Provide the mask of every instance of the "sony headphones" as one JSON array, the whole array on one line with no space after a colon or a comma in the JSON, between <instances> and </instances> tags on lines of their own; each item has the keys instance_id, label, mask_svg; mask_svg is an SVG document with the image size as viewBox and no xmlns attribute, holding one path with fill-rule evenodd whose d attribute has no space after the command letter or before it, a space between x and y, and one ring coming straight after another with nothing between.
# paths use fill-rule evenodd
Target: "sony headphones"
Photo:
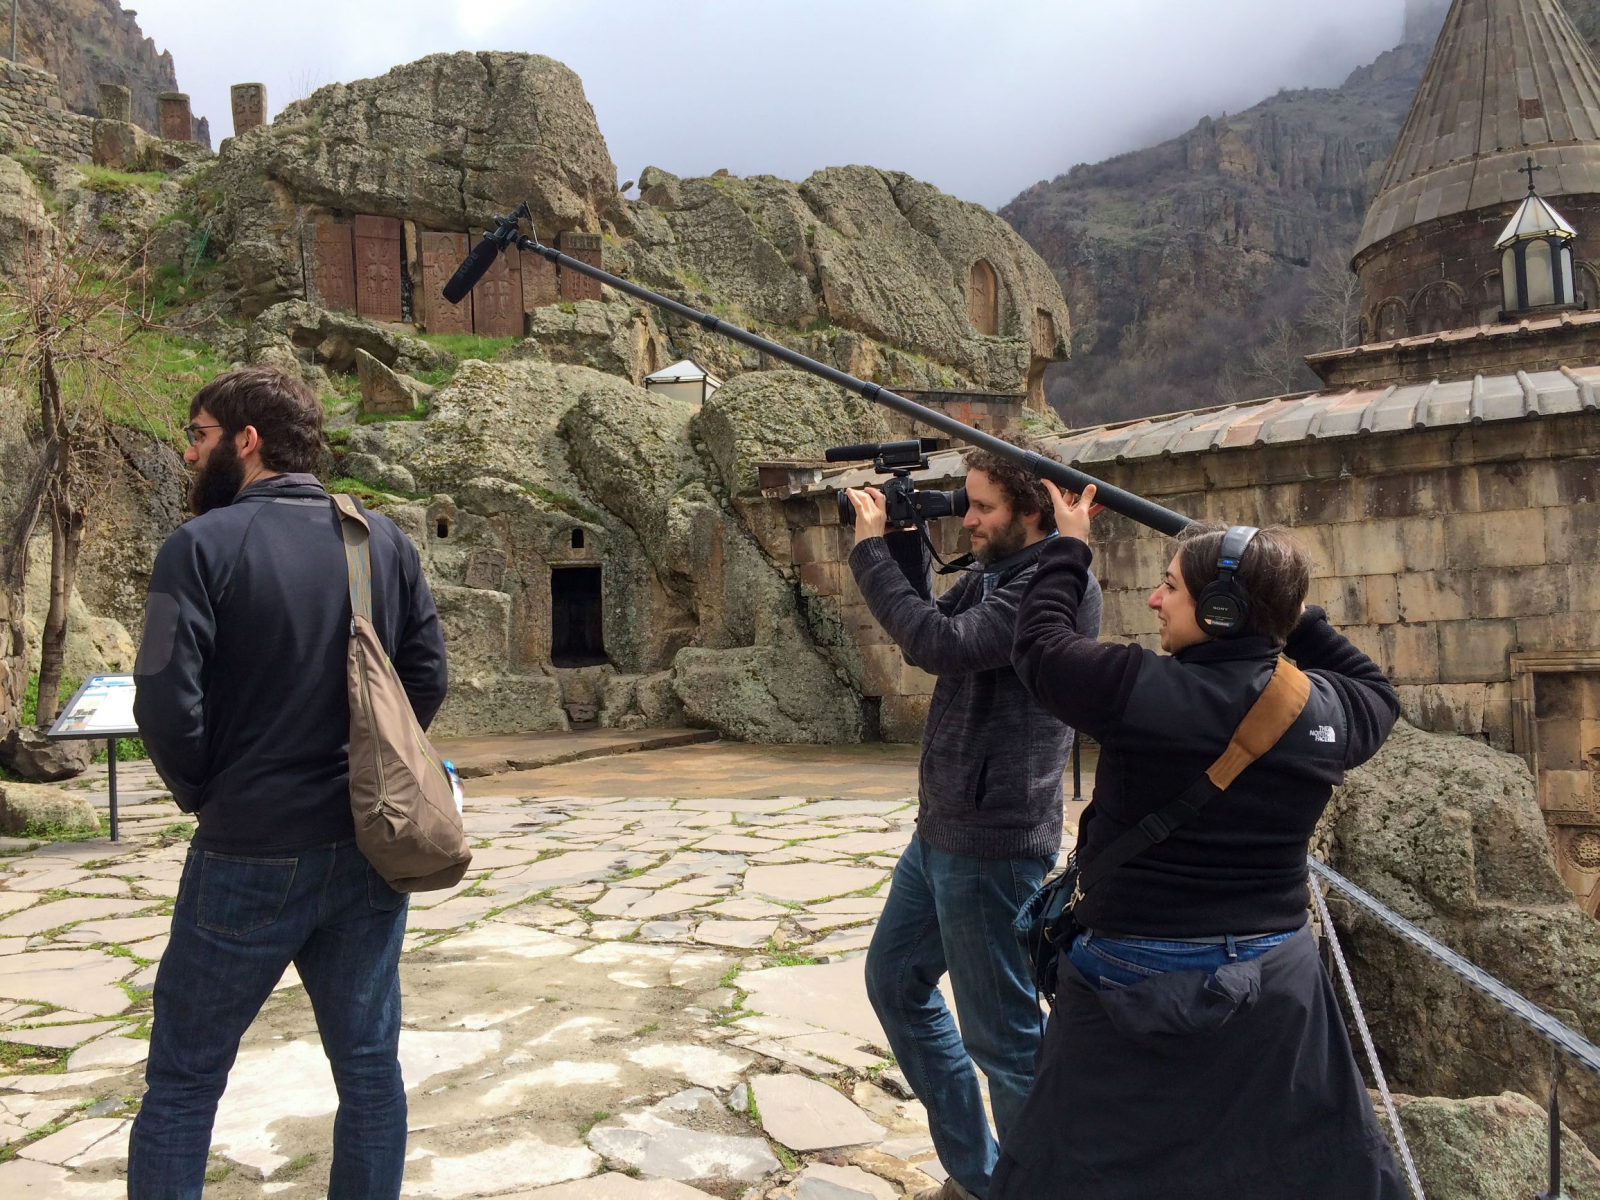
<instances>
[{"instance_id":1,"label":"sony headphones","mask_svg":"<svg viewBox=\"0 0 1600 1200\"><path fill-rule=\"evenodd\" d=\"M1255 526L1231 526L1223 536L1218 555L1216 578L1205 586L1197 599L1196 613L1199 626L1210 636L1221 638L1237 636L1245 631L1250 614L1250 606L1246 592L1236 578L1245 550L1258 531Z\"/></svg>"}]
</instances>

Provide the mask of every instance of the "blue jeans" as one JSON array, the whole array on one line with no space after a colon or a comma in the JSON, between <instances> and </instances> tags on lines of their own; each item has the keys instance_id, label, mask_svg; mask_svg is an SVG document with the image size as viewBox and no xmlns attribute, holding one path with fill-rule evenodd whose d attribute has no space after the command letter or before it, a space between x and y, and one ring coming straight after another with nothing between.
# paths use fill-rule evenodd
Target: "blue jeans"
<instances>
[{"instance_id":1,"label":"blue jeans","mask_svg":"<svg viewBox=\"0 0 1600 1200\"><path fill-rule=\"evenodd\" d=\"M1133 985L1159 974L1191 970L1214 971L1232 961L1248 961L1263 954L1286 941L1295 931L1235 938L1216 943L1136 938L1115 938L1103 936L1090 931L1079 935L1072 944L1068 958L1083 976L1102 990Z\"/></svg>"},{"instance_id":2,"label":"blue jeans","mask_svg":"<svg viewBox=\"0 0 1600 1200\"><path fill-rule=\"evenodd\" d=\"M130 1137L128 1200L200 1200L216 1109L241 1039L291 961L306 987L339 1096L327 1200L392 1200L399 1195L406 1143L406 1103L398 1058L401 1005L398 964L406 917L406 898L388 886L351 841L271 857L242 857L191 849L184 868L169 941L156 978L146 1093Z\"/></svg>"},{"instance_id":3,"label":"blue jeans","mask_svg":"<svg viewBox=\"0 0 1600 1200\"><path fill-rule=\"evenodd\" d=\"M978 1197L985 1195L999 1152L983 1108L974 1062L987 1077L996 1128L1002 1141L1018 1117L1032 1084L1043 1021L1028 962L1013 931L1014 916L1053 866L1053 859L980 859L943 852L914 836L895 867L891 891L868 951L865 973L868 994L900 1067L928 1113L931 1136L942 1164L952 1177ZM936 985L947 970L961 1020L960 1032Z\"/></svg>"}]
</instances>

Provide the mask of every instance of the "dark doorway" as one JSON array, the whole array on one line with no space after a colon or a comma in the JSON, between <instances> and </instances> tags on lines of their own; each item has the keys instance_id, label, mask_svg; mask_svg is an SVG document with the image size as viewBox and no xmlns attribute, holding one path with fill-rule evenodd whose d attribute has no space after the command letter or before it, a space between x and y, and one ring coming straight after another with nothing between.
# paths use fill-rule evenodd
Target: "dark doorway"
<instances>
[{"instance_id":1,"label":"dark doorway","mask_svg":"<svg viewBox=\"0 0 1600 1200\"><path fill-rule=\"evenodd\" d=\"M598 566L557 567L551 571L551 664L558 667L577 667L603 664L607 661L603 641L602 600L602 569Z\"/></svg>"}]
</instances>

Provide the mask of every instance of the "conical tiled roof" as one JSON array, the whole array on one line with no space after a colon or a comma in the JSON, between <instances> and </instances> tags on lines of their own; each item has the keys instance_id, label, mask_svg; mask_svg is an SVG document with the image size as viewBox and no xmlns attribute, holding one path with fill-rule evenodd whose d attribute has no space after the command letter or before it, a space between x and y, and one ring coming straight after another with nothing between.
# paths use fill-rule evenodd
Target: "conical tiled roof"
<instances>
[{"instance_id":1,"label":"conical tiled roof","mask_svg":"<svg viewBox=\"0 0 1600 1200\"><path fill-rule=\"evenodd\" d=\"M1528 176L1520 172L1530 154L1539 168L1537 188L1544 195L1600 193L1600 69L1556 0L1454 0L1356 246L1357 253L1409 227L1444 216L1520 200L1527 194Z\"/></svg>"}]
</instances>

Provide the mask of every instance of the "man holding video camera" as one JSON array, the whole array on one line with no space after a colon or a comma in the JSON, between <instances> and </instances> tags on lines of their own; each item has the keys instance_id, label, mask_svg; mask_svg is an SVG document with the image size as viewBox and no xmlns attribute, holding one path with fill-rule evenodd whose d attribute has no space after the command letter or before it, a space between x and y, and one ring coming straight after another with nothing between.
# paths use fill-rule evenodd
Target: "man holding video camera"
<instances>
[{"instance_id":1,"label":"man holding video camera","mask_svg":"<svg viewBox=\"0 0 1600 1200\"><path fill-rule=\"evenodd\" d=\"M1074 732L1042 709L1024 689L1010 663L1019 601L1056 526L1049 494L1024 468L984 450L968 455L966 528L977 563L935 600L925 573L913 583L890 550L884 494L877 489L851 490L857 542L848 560L864 600L910 664L938 677L922 741L917 831L901 857L866 960L867 991L900 1067L928 1112L930 1133L949 1179L918 1200L964 1200L985 1195L998 1156L973 1063L985 1072L996 1127L1003 1141L1030 1089L1043 1024L1028 963L1011 929L1018 911L1054 865L1062 834L1061 780ZM1081 630L1098 632L1100 587L1091 579L1079 613ZM936 985L947 971L961 1017L960 1032Z\"/></svg>"}]
</instances>

